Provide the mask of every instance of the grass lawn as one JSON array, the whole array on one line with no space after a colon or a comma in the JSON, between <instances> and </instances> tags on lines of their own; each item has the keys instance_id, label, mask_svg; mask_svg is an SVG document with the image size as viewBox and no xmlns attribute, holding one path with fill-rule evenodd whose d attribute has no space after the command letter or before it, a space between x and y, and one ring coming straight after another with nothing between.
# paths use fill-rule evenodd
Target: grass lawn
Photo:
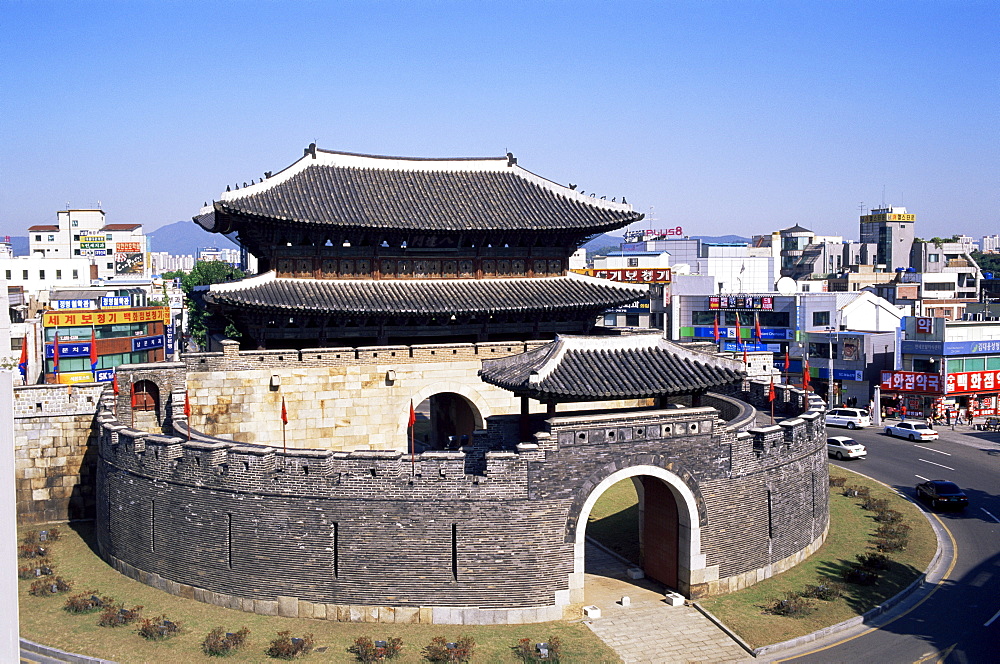
<instances>
[{"instance_id":1,"label":"grass lawn","mask_svg":"<svg viewBox=\"0 0 1000 664\"><path fill-rule=\"evenodd\" d=\"M274 662L263 653L278 630L290 630L293 637L312 632L318 647L327 647L325 652L306 655L306 661L350 662L355 660L346 650L357 636L367 635L373 639L402 638L403 652L396 662L424 662L420 651L437 635L453 641L461 635L471 635L476 641L475 662L519 662L511 649L521 637L538 642L557 636L563 644L564 662L619 662L617 655L580 622L557 622L528 625L466 626L337 623L320 620L267 617L223 608L170 595L118 574L94 554L91 523L60 524L61 540L51 544L51 556L57 574L73 582L73 590L64 595L36 597L27 594L31 581L19 581L21 637L61 649L123 662L171 662L216 661L200 652L200 644L209 631L217 625L234 632L245 625L251 631L246 647L222 661L247 662ZM86 591L110 596L130 607L142 604L144 617L164 616L180 623L183 632L162 642L147 642L136 634L136 625L116 628L97 627L97 614L71 615L62 609L67 596Z\"/></svg>"},{"instance_id":2,"label":"grass lawn","mask_svg":"<svg viewBox=\"0 0 1000 664\"><path fill-rule=\"evenodd\" d=\"M611 486L599 498L595 504L589 517L586 534L596 540L609 549L629 560L638 564L642 560L639 546L638 501L636 490L631 479L625 479Z\"/></svg>"},{"instance_id":3,"label":"grass lawn","mask_svg":"<svg viewBox=\"0 0 1000 664\"><path fill-rule=\"evenodd\" d=\"M800 618L777 616L765 613L764 609L790 591L802 591L805 585L830 580L841 581L840 572L856 560L856 554L874 550L869 541L878 525L873 519L874 513L860 508L861 499L842 496L842 489L831 487L831 525L828 537L821 549L795 568L736 593L706 599L700 603L752 646L759 647L798 637L862 614L905 588L926 569L934 555L937 544L933 530L917 507L885 486L854 473L830 466L831 477L847 477L846 485L863 485L869 487L873 497L890 499L892 508L904 513L903 521L912 527L906 551L889 554L893 561L877 585L868 587L846 584L847 593L839 599L829 602L814 600L817 611Z\"/></svg>"}]
</instances>

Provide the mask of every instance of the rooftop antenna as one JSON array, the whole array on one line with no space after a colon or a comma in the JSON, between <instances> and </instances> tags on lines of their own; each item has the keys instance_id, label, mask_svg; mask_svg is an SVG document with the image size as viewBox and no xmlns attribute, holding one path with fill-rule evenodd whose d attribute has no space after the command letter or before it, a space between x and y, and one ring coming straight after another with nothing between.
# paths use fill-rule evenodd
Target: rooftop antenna
<instances>
[{"instance_id":1,"label":"rooftop antenna","mask_svg":"<svg viewBox=\"0 0 1000 664\"><path fill-rule=\"evenodd\" d=\"M886 206L885 197L885 189L886 189L885 185L883 185L882 196L882 207L884 210Z\"/></svg>"},{"instance_id":2,"label":"rooftop antenna","mask_svg":"<svg viewBox=\"0 0 1000 664\"><path fill-rule=\"evenodd\" d=\"M858 207L863 217L865 214L865 206L863 201L859 202L859 206Z\"/></svg>"}]
</instances>

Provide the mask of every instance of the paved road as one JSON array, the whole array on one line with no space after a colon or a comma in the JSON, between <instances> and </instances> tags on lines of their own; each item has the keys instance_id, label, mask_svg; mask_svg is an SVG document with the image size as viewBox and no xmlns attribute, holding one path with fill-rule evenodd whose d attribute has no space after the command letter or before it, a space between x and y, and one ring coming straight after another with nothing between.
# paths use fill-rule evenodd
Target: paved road
<instances>
[{"instance_id":1,"label":"paved road","mask_svg":"<svg viewBox=\"0 0 1000 664\"><path fill-rule=\"evenodd\" d=\"M957 552L954 567L947 572L940 585L923 601L904 614L848 639L798 657L780 658L776 661L815 662L1000 662L1000 433L975 431L963 425L953 431L944 427L939 442L917 443L887 437L879 430L849 431L830 427L829 435L848 435L865 444L869 452L868 459L834 463L882 481L911 498L915 497L914 485L926 479L943 479L955 481L969 496L970 504L964 513L944 513L936 515L954 539Z\"/></svg>"}]
</instances>

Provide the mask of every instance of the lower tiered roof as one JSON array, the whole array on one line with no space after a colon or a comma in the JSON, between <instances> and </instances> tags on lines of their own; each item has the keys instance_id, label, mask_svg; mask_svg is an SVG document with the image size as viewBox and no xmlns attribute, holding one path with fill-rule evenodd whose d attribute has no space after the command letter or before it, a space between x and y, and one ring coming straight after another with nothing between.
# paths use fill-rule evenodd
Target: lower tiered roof
<instances>
[{"instance_id":1,"label":"lower tiered roof","mask_svg":"<svg viewBox=\"0 0 1000 664\"><path fill-rule=\"evenodd\" d=\"M741 362L690 350L664 339L658 333L615 337L559 335L553 342L522 354L498 359L484 360L480 375L484 381L520 395L546 402L648 398L658 396L701 393L743 380L746 374Z\"/></svg>"}]
</instances>

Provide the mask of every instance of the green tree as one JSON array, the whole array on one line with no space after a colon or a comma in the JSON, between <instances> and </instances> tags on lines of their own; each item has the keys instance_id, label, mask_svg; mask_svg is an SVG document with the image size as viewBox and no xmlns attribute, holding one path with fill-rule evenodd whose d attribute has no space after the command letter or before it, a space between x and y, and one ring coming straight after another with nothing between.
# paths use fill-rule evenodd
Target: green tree
<instances>
[{"instance_id":1,"label":"green tree","mask_svg":"<svg viewBox=\"0 0 1000 664\"><path fill-rule=\"evenodd\" d=\"M177 271L165 273L161 276L165 279L181 278L181 287L187 297L188 315L188 329L191 336L201 348L207 347L207 333L210 315L198 298L192 297L195 287L227 282L243 278L245 273L227 263L216 261L198 261L191 271ZM241 336L231 321L226 321L225 335L238 340Z\"/></svg>"}]
</instances>

